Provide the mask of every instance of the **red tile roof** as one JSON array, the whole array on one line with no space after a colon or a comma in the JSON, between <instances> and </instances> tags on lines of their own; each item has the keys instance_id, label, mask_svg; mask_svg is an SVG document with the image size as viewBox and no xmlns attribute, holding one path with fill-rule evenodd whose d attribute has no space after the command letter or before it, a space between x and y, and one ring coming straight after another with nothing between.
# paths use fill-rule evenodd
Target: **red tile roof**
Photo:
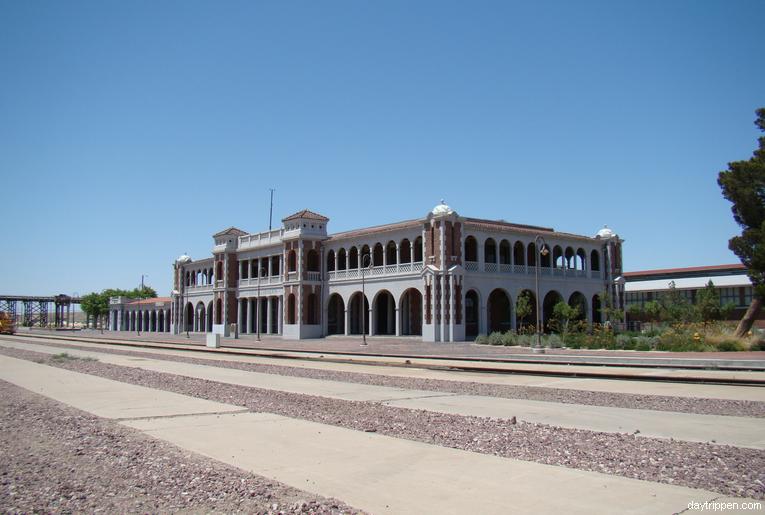
<instances>
[{"instance_id":1,"label":"red tile roof","mask_svg":"<svg viewBox=\"0 0 765 515\"><path fill-rule=\"evenodd\" d=\"M143 305L147 304L166 303L172 302L172 299L169 297L158 297L156 298L151 298L136 300L129 301L129 305Z\"/></svg>"},{"instance_id":2,"label":"red tile roof","mask_svg":"<svg viewBox=\"0 0 765 515\"><path fill-rule=\"evenodd\" d=\"M325 222L329 221L329 218L317 213L311 211L307 209L303 209L303 210L296 213L287 217L282 219L282 221L285 221L297 219L305 219L316 220Z\"/></svg>"},{"instance_id":3,"label":"red tile roof","mask_svg":"<svg viewBox=\"0 0 765 515\"><path fill-rule=\"evenodd\" d=\"M334 234L330 236L329 240L336 240L356 237L368 235L388 232L396 230L419 226L422 222L422 220L410 220L376 226L360 229L351 230Z\"/></svg>"},{"instance_id":4,"label":"red tile roof","mask_svg":"<svg viewBox=\"0 0 765 515\"><path fill-rule=\"evenodd\" d=\"M626 277L638 277L663 274L701 272L727 270L745 270L744 264L738 263L736 264L715 265L707 266L702 266L678 268L646 270L642 271L625 272L623 275Z\"/></svg>"},{"instance_id":5,"label":"red tile roof","mask_svg":"<svg viewBox=\"0 0 765 515\"><path fill-rule=\"evenodd\" d=\"M213 237L222 236L222 235L231 234L235 234L238 236L246 235L247 233L244 231L235 227L232 226L219 232L214 234Z\"/></svg>"}]
</instances>

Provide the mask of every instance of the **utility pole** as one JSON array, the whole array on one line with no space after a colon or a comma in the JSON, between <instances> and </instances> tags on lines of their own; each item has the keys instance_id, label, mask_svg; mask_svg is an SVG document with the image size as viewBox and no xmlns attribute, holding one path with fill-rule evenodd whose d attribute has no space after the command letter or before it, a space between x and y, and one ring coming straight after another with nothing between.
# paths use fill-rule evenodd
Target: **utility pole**
<instances>
[{"instance_id":1,"label":"utility pole","mask_svg":"<svg viewBox=\"0 0 765 515\"><path fill-rule=\"evenodd\" d=\"M275 189L273 188L269 188L270 194L270 201L269 222L269 233L272 229L272 221L273 201L273 196Z\"/></svg>"}]
</instances>

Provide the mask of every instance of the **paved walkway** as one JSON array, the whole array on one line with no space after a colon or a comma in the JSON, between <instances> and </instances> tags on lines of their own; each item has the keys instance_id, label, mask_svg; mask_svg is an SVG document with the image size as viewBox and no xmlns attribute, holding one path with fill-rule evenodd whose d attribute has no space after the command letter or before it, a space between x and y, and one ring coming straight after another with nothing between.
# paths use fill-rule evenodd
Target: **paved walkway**
<instances>
[{"instance_id":1,"label":"paved walkway","mask_svg":"<svg viewBox=\"0 0 765 515\"><path fill-rule=\"evenodd\" d=\"M500 418L516 417L520 420L557 426L607 432L638 433L643 437L672 438L689 441L736 445L742 447L765 448L765 419L758 418L706 415L571 404L517 399L463 395L299 377L285 376L155 359L72 349L69 353L75 356L97 358L100 362L244 386L353 401L372 401L393 406L464 415ZM53 354L61 353L61 348L0 341L0 346L33 350Z\"/></svg>"},{"instance_id":2,"label":"paved walkway","mask_svg":"<svg viewBox=\"0 0 765 515\"><path fill-rule=\"evenodd\" d=\"M434 379L504 385L544 387L589 391L681 397L758 401L765 402L765 388L759 387L637 381L630 380L577 378L514 374L498 374L475 372L461 372L436 370L411 366L381 366L357 361L353 363L340 363L315 359L308 360L236 354L232 355L225 352L207 352L200 350L187 351L162 348L140 347L137 351L161 355L184 356L210 360L233 361L326 370L372 374L408 378ZM78 341L72 343L78 346L90 347L96 350L100 348L111 348L126 351L132 348L128 346ZM45 343L45 339L37 338L26 339L35 344ZM60 340L55 343L68 343L68 340Z\"/></svg>"},{"instance_id":3,"label":"paved walkway","mask_svg":"<svg viewBox=\"0 0 765 515\"><path fill-rule=\"evenodd\" d=\"M0 356L0 378L91 413L112 418L122 418L127 412L143 418L150 406L153 419L137 418L122 423L179 446L303 490L340 499L356 507L375 513L611 513L616 512L637 514L674 513L685 510L690 502L721 501L720 495L712 492L490 456L267 414L229 413L240 408L174 394L126 384L21 360ZM120 399L118 411L111 411L115 396ZM217 414L201 414L212 410Z\"/></svg>"}]
</instances>

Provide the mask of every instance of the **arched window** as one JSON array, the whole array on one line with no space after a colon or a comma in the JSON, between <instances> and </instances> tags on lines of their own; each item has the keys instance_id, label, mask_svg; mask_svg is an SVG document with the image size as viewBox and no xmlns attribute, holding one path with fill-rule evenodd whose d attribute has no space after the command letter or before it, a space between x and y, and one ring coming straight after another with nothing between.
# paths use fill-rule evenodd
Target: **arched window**
<instances>
[{"instance_id":1,"label":"arched window","mask_svg":"<svg viewBox=\"0 0 765 515\"><path fill-rule=\"evenodd\" d=\"M219 260L216 264L216 273L215 280L218 281L223 281L223 262Z\"/></svg>"},{"instance_id":2,"label":"arched window","mask_svg":"<svg viewBox=\"0 0 765 515\"><path fill-rule=\"evenodd\" d=\"M386 246L386 262L388 265L397 264L396 245L394 241L389 241Z\"/></svg>"},{"instance_id":3,"label":"arched window","mask_svg":"<svg viewBox=\"0 0 765 515\"><path fill-rule=\"evenodd\" d=\"M484 263L496 263L497 261L496 244L494 239L489 238L485 241L484 248Z\"/></svg>"},{"instance_id":4,"label":"arched window","mask_svg":"<svg viewBox=\"0 0 765 515\"><path fill-rule=\"evenodd\" d=\"M307 270L310 271L315 272L320 270L319 257L318 252L314 249L310 249L307 254L307 261L306 259Z\"/></svg>"},{"instance_id":5,"label":"arched window","mask_svg":"<svg viewBox=\"0 0 765 515\"><path fill-rule=\"evenodd\" d=\"M423 241L421 236L418 236L415 241L414 246L414 262L423 262Z\"/></svg>"},{"instance_id":6,"label":"arched window","mask_svg":"<svg viewBox=\"0 0 765 515\"><path fill-rule=\"evenodd\" d=\"M359 265L358 248L356 247L351 247L349 255L349 262L348 269L358 269Z\"/></svg>"},{"instance_id":7,"label":"arched window","mask_svg":"<svg viewBox=\"0 0 765 515\"><path fill-rule=\"evenodd\" d=\"M335 270L335 254L334 250L330 250L327 254L326 263L326 269L329 273Z\"/></svg>"},{"instance_id":8,"label":"arched window","mask_svg":"<svg viewBox=\"0 0 765 515\"><path fill-rule=\"evenodd\" d=\"M525 265L525 255L524 246L522 242L516 241L513 247L513 256L515 265Z\"/></svg>"},{"instance_id":9,"label":"arched window","mask_svg":"<svg viewBox=\"0 0 765 515\"><path fill-rule=\"evenodd\" d=\"M296 323L296 309L295 294L289 294L287 302L287 323L292 325Z\"/></svg>"},{"instance_id":10,"label":"arched window","mask_svg":"<svg viewBox=\"0 0 765 515\"><path fill-rule=\"evenodd\" d=\"M373 266L383 266L383 248L381 243L377 243L374 247L372 259L373 259Z\"/></svg>"},{"instance_id":11,"label":"arched window","mask_svg":"<svg viewBox=\"0 0 765 515\"><path fill-rule=\"evenodd\" d=\"M400 255L401 263L411 263L412 259L412 254L411 243L408 239L404 239L401 243L400 250Z\"/></svg>"},{"instance_id":12,"label":"arched window","mask_svg":"<svg viewBox=\"0 0 765 515\"><path fill-rule=\"evenodd\" d=\"M471 235L465 239L465 262L478 262L478 247L476 238Z\"/></svg>"},{"instance_id":13,"label":"arched window","mask_svg":"<svg viewBox=\"0 0 765 515\"><path fill-rule=\"evenodd\" d=\"M499 252L500 264L511 264L511 254L510 245L508 241L503 239L500 243Z\"/></svg>"},{"instance_id":14,"label":"arched window","mask_svg":"<svg viewBox=\"0 0 765 515\"><path fill-rule=\"evenodd\" d=\"M347 257L346 252L344 248L342 248L338 250L337 259L338 264L337 266L338 270L346 270L347 268Z\"/></svg>"},{"instance_id":15,"label":"arched window","mask_svg":"<svg viewBox=\"0 0 765 515\"><path fill-rule=\"evenodd\" d=\"M295 272L297 269L297 258L295 250L290 250L288 254L288 272Z\"/></svg>"},{"instance_id":16,"label":"arched window","mask_svg":"<svg viewBox=\"0 0 765 515\"><path fill-rule=\"evenodd\" d=\"M599 271L600 269L600 255L598 251L596 250L592 250L591 255L591 270L594 271Z\"/></svg>"}]
</instances>

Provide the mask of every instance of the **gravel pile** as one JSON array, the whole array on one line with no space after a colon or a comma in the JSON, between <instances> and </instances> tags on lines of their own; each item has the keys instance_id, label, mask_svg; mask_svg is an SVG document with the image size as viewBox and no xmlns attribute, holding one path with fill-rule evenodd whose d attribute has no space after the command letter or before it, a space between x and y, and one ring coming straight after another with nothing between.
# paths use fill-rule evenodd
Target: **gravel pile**
<instances>
[{"instance_id":1,"label":"gravel pile","mask_svg":"<svg viewBox=\"0 0 765 515\"><path fill-rule=\"evenodd\" d=\"M518 399L524 399L573 404L642 409L700 414L755 417L765 418L765 402L742 400L710 399L603 392L542 387L502 385L434 379L406 378L351 372L334 371L277 365L270 365L212 360L182 356L174 356L128 350L104 349L64 344L47 343L43 345L65 348L159 359L288 376L330 380L345 382L462 394Z\"/></svg>"},{"instance_id":2,"label":"gravel pile","mask_svg":"<svg viewBox=\"0 0 765 515\"><path fill-rule=\"evenodd\" d=\"M4 382L0 381L0 478L0 510L4 513L53 512L105 512L109 513L152 512L301 513L360 513L344 504L313 495L182 450L168 443L153 439L135 430L98 418Z\"/></svg>"},{"instance_id":3,"label":"gravel pile","mask_svg":"<svg viewBox=\"0 0 765 515\"><path fill-rule=\"evenodd\" d=\"M608 433L564 428L522 422L515 424L508 420L446 414L387 406L370 402L355 402L253 388L83 360L51 360L50 355L5 348L2 353L15 357L45 362L51 365L125 382L246 407L252 411L273 413L328 424L476 452L640 479L707 489L728 495L765 499L765 451L727 446L639 437L634 435Z\"/></svg>"}]
</instances>

